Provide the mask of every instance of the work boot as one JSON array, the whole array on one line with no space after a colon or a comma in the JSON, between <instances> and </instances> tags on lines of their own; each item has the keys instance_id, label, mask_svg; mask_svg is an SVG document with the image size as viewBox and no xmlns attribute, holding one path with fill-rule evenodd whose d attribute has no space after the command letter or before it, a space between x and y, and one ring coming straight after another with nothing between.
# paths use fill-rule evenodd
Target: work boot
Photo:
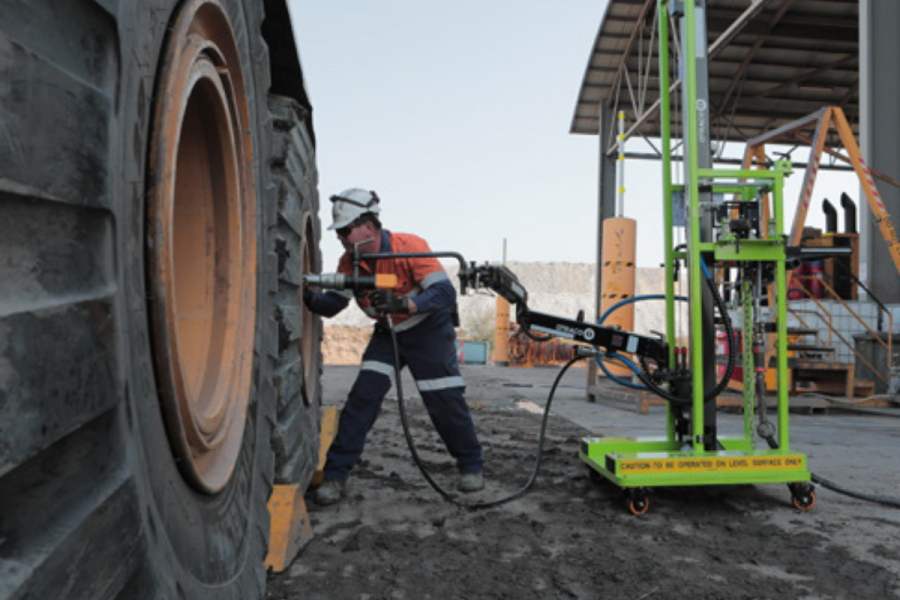
<instances>
[{"instance_id":1,"label":"work boot","mask_svg":"<svg viewBox=\"0 0 900 600\"><path fill-rule=\"evenodd\" d=\"M467 493L481 490L484 486L483 474L480 470L479 472L465 473L461 474L457 488L461 492Z\"/></svg>"},{"instance_id":2,"label":"work boot","mask_svg":"<svg viewBox=\"0 0 900 600\"><path fill-rule=\"evenodd\" d=\"M327 479L315 490L315 499L317 503L322 506L332 505L340 501L344 492L345 483L331 479Z\"/></svg>"}]
</instances>

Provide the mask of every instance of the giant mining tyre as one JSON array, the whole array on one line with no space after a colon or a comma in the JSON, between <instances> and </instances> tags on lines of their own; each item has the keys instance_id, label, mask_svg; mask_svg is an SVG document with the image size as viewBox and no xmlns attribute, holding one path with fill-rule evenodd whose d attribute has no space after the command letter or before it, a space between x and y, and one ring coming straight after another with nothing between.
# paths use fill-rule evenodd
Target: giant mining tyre
<instances>
[{"instance_id":1,"label":"giant mining tyre","mask_svg":"<svg viewBox=\"0 0 900 600\"><path fill-rule=\"evenodd\" d=\"M298 269L319 269L316 173L307 111L292 101L270 95L270 52L262 35L265 0L25 0L0 2L0 475L0 598L246 599L263 598L269 519L266 506L277 468L283 481L307 480L316 457L321 325L299 305Z\"/></svg>"}]
</instances>

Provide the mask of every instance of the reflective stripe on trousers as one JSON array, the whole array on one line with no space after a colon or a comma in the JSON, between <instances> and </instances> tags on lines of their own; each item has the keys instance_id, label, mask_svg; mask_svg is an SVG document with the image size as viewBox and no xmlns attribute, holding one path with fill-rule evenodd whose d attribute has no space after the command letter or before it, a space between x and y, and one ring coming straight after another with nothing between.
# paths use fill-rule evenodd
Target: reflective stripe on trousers
<instances>
[{"instance_id":1,"label":"reflective stripe on trousers","mask_svg":"<svg viewBox=\"0 0 900 600\"><path fill-rule=\"evenodd\" d=\"M455 343L455 334L448 313L433 323L427 321L409 332L398 334L398 339L401 368L408 367L416 382L431 420L450 453L455 459L460 472L482 471L483 457L470 412L464 396L465 382L460 374ZM385 332L375 332L364 354L360 371L341 414L337 435L329 451L325 469L326 478L344 481L362 453L367 435L379 413L384 397L392 385L394 377L394 355L390 336Z\"/></svg>"}]
</instances>

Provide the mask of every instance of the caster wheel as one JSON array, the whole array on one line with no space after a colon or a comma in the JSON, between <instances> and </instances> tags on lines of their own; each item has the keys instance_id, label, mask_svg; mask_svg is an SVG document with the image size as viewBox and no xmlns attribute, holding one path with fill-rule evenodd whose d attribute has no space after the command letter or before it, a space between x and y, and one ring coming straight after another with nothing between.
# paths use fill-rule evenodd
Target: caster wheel
<instances>
[{"instance_id":1,"label":"caster wheel","mask_svg":"<svg viewBox=\"0 0 900 600\"><path fill-rule=\"evenodd\" d=\"M795 508L801 511L806 511L810 510L814 507L816 500L814 486L807 483L805 484L794 484L788 485L792 495L792 502Z\"/></svg>"},{"instance_id":2,"label":"caster wheel","mask_svg":"<svg viewBox=\"0 0 900 600\"><path fill-rule=\"evenodd\" d=\"M635 490L627 493L626 498L626 507L634 516L638 516L648 513L650 506L650 502L646 491L642 490Z\"/></svg>"},{"instance_id":3,"label":"caster wheel","mask_svg":"<svg viewBox=\"0 0 900 600\"><path fill-rule=\"evenodd\" d=\"M792 500L794 507L801 511L806 511L810 510L814 507L816 500L815 492L810 490L806 493L793 496Z\"/></svg>"}]
</instances>

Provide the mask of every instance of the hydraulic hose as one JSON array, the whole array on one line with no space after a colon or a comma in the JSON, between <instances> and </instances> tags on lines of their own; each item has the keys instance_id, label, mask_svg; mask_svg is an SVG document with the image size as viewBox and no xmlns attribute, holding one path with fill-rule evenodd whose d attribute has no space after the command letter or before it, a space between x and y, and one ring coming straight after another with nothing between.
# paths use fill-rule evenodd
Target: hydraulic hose
<instances>
[{"instance_id":1,"label":"hydraulic hose","mask_svg":"<svg viewBox=\"0 0 900 600\"><path fill-rule=\"evenodd\" d=\"M706 266L702 260L701 265L708 284L713 294L715 303L723 319L729 346L729 353L725 373L715 388L704 395L704 401L710 401L716 398L726 387L732 376L736 361L734 330L725 305ZM679 404L691 404L691 399L673 395L664 389L653 381L646 361L642 356L640 360L641 370L633 369L639 380L651 391L657 395L671 402ZM666 295L655 295L639 296L619 302L605 312L597 323L601 325L611 313L625 305L638 301L656 299L665 299ZM598 358L598 364L609 377L611 375ZM684 296L678 296L674 299L681 301L688 301Z\"/></svg>"},{"instance_id":2,"label":"hydraulic hose","mask_svg":"<svg viewBox=\"0 0 900 600\"><path fill-rule=\"evenodd\" d=\"M668 297L663 294L651 294L636 296L620 301L605 311L598 321L598 324L603 324L608 316L620 308L632 303L649 300L664 300ZM684 296L674 296L675 300L687 302L688 298Z\"/></svg>"},{"instance_id":3,"label":"hydraulic hose","mask_svg":"<svg viewBox=\"0 0 900 600\"><path fill-rule=\"evenodd\" d=\"M819 476L815 473L811 473L812 480L823 487L844 495L869 502L877 503L896 508L900 508L900 499L887 496L872 494L848 489Z\"/></svg>"},{"instance_id":4,"label":"hydraulic hose","mask_svg":"<svg viewBox=\"0 0 900 600\"><path fill-rule=\"evenodd\" d=\"M732 376L736 362L736 350L735 352L736 341L734 331L726 305L717 288L710 272L707 267L705 262L701 259L700 261L703 272L705 275L716 305L722 318L728 342L729 353L725 372L722 379L713 391L705 396L706 400L715 399L726 387Z\"/></svg>"},{"instance_id":5,"label":"hydraulic hose","mask_svg":"<svg viewBox=\"0 0 900 600\"><path fill-rule=\"evenodd\" d=\"M536 342L541 343L548 341L554 337L554 336L548 333L543 335L536 334L532 332L530 327L526 326L520 328L520 331L524 333L527 337ZM517 320L522 324L521 311L525 310L525 306L521 304L517 308Z\"/></svg>"},{"instance_id":6,"label":"hydraulic hose","mask_svg":"<svg viewBox=\"0 0 900 600\"><path fill-rule=\"evenodd\" d=\"M549 393L542 419L535 462L531 476L524 486L517 491L507 496L492 501L471 503L462 502L445 490L435 481L422 462L411 434L405 407L405 402L403 396L398 345L394 326L390 315L386 315L393 347L395 380L397 387L398 403L402 426L407 444L413 459L417 467L431 487L447 501L461 508L468 510L478 510L496 507L516 499L528 492L535 482L539 473L546 434L546 430L552 402L557 388L564 374L573 364L585 357L577 356L568 361L561 369L554 382Z\"/></svg>"},{"instance_id":7,"label":"hydraulic hose","mask_svg":"<svg viewBox=\"0 0 900 600\"><path fill-rule=\"evenodd\" d=\"M645 386L633 383L620 378L615 375L608 369L603 361L605 359L613 359L618 360L631 370L637 375L638 373L638 367L632 362L626 358L618 354L612 353L604 357L598 356L596 359L598 366L602 369L606 376L621 386L644 391L650 389Z\"/></svg>"},{"instance_id":8,"label":"hydraulic hose","mask_svg":"<svg viewBox=\"0 0 900 600\"><path fill-rule=\"evenodd\" d=\"M637 296L618 302L604 312L598 321L598 324L602 325L608 316L623 306L641 301L652 300L665 300L667 296L660 294ZM632 389L643 390L650 390L647 386L635 384L624 380L612 374L603 362L604 357L598 356L596 359L597 364L603 371L606 376L618 384ZM629 360L617 354L606 355L606 358L618 359L622 362L634 372L636 376L640 377L637 366ZM687 301L687 298L683 296L676 296L674 300Z\"/></svg>"},{"instance_id":9,"label":"hydraulic hose","mask_svg":"<svg viewBox=\"0 0 900 600\"><path fill-rule=\"evenodd\" d=\"M551 334L538 335L533 333L530 328L523 328L522 330L525 334L528 337L534 341L540 343L548 341L553 337Z\"/></svg>"},{"instance_id":10,"label":"hydraulic hose","mask_svg":"<svg viewBox=\"0 0 900 600\"><path fill-rule=\"evenodd\" d=\"M816 474L811 472L811 478L813 482L837 493L865 501L881 504L895 508L900 508L900 499L893 497L852 490L841 486ZM777 441L772 437L766 437L765 439L771 449L778 449Z\"/></svg>"}]
</instances>

